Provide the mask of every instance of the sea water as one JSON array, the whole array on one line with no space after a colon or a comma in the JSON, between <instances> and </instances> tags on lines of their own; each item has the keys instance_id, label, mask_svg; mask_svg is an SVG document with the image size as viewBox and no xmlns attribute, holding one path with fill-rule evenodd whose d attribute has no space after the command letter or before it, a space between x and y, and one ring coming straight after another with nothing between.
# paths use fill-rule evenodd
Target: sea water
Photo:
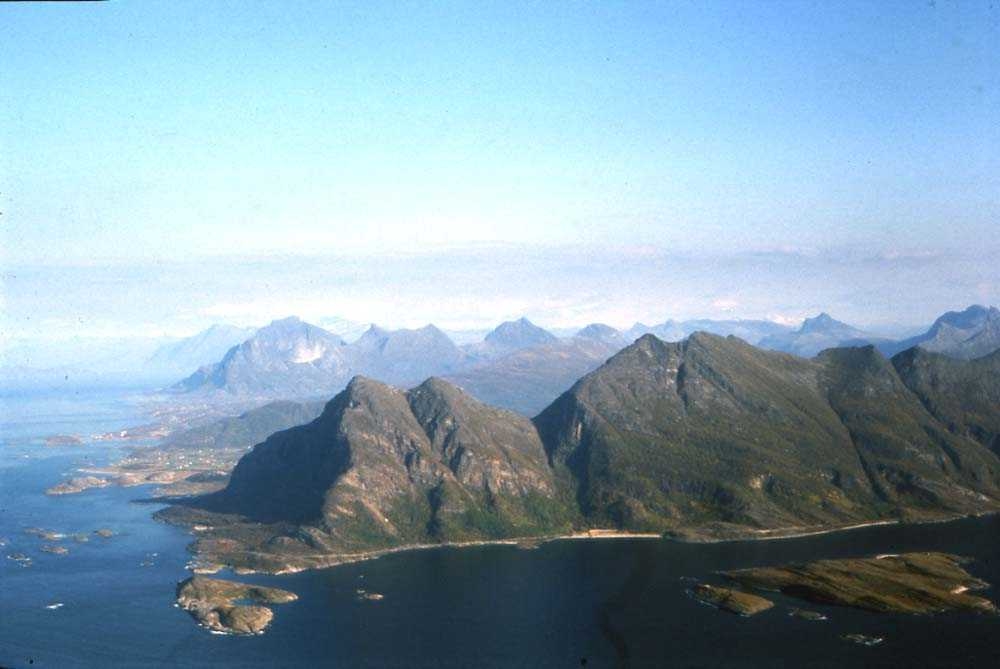
<instances>
[{"instance_id":1,"label":"sea water","mask_svg":"<svg viewBox=\"0 0 1000 669\"><path fill-rule=\"evenodd\" d=\"M651 540L559 541L527 551L511 546L436 549L397 554L368 562L284 576L224 576L293 590L301 599L273 607L276 618L265 635L253 637L212 636L174 605L175 584L186 576L188 533L150 519L157 506L139 502L151 488L107 488L52 498L42 492L79 466L101 464L121 455L120 446L105 441L81 446L45 446L42 437L52 434L94 434L144 422L138 407L120 392L5 398L0 449L0 533L3 555L21 552L32 558L31 567L0 559L0 667L334 666L339 667L812 666L1000 666L1000 617L958 613L920 617L875 614L843 608L809 605L778 595L775 609L747 619L703 606L684 594L693 579L711 579L718 570L812 559L942 549L977 558L969 570L992 583L1000 583L1000 519L996 516L931 525L878 527L798 539L700 545ZM63 557L39 551L44 540L23 532L30 527L89 536L87 543L60 540L71 552ZM840 639L849 632L884 637L883 644L866 648ZM786 615L795 606L824 613L830 620L815 623ZM357 589L384 594L382 601L358 601ZM116 533L106 540L92 533L103 526ZM982 593L997 602L1000 598L996 587Z\"/></svg>"}]
</instances>

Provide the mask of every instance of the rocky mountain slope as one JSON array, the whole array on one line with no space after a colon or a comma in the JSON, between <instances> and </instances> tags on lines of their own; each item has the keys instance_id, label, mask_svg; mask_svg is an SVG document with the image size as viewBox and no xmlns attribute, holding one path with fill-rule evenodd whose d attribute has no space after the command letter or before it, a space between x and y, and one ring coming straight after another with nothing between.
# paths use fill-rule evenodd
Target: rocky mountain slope
<instances>
[{"instance_id":1,"label":"rocky mountain slope","mask_svg":"<svg viewBox=\"0 0 1000 669\"><path fill-rule=\"evenodd\" d=\"M422 328L390 331L372 326L354 343L347 348L347 356L353 374L367 375L390 384L407 385L419 382L429 376L445 374L458 369L466 362L466 355L440 330L431 324Z\"/></svg>"},{"instance_id":2,"label":"rocky mountain slope","mask_svg":"<svg viewBox=\"0 0 1000 669\"><path fill-rule=\"evenodd\" d=\"M970 359L984 356L1000 349L1000 309L974 305L960 312L948 312L937 319L927 332L912 338L897 342L885 343L879 347L887 355L892 355L915 346L934 352L941 353L957 358Z\"/></svg>"},{"instance_id":3,"label":"rocky mountain slope","mask_svg":"<svg viewBox=\"0 0 1000 669\"><path fill-rule=\"evenodd\" d=\"M197 505L216 514L212 525L218 529L206 535L201 544L219 560L272 571L318 554L358 553L392 546L535 535L555 529L569 530L573 513L570 502L561 498L539 437L529 419L482 404L443 380L431 379L408 392L357 376L312 423L274 434L237 463L227 489L202 499ZM264 525L227 524L218 517L226 513Z\"/></svg>"},{"instance_id":4,"label":"rocky mountain slope","mask_svg":"<svg viewBox=\"0 0 1000 669\"><path fill-rule=\"evenodd\" d=\"M291 317L273 322L239 345L231 348L219 362L202 368L176 385L174 389L182 392L201 391L222 391L233 395L264 396L291 398L329 394L341 388L350 369L345 341L323 329Z\"/></svg>"},{"instance_id":5,"label":"rocky mountain slope","mask_svg":"<svg viewBox=\"0 0 1000 669\"><path fill-rule=\"evenodd\" d=\"M893 357L892 362L903 382L920 400L926 409L952 432L979 442L1000 456L1000 367L1000 350L976 360L960 360L914 347Z\"/></svg>"},{"instance_id":6,"label":"rocky mountain slope","mask_svg":"<svg viewBox=\"0 0 1000 669\"><path fill-rule=\"evenodd\" d=\"M698 334L672 345L647 335L580 380L532 421L483 404L446 382L434 378L408 392L356 377L314 422L273 435L240 460L225 491L162 514L173 521L211 525L196 547L203 560L269 571L317 566L373 551L416 544L552 535L586 527L664 533L696 539L777 535L873 521L931 519L1000 509L1000 462L979 422L964 427L940 420L954 407L933 408L957 392L958 407L978 400L988 417L1000 411L996 398L959 379L974 378L988 384L995 376L977 360L953 374L956 383L941 390L903 358L890 362L870 346L831 350L812 360L757 349L737 339Z\"/></svg>"}]
</instances>

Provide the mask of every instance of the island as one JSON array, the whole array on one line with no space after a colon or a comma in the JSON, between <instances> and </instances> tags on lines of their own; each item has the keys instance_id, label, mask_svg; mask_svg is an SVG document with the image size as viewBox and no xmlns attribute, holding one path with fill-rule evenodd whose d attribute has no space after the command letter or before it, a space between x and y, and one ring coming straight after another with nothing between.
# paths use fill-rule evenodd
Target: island
<instances>
[{"instance_id":1,"label":"island","mask_svg":"<svg viewBox=\"0 0 1000 669\"><path fill-rule=\"evenodd\" d=\"M62 533L37 527L30 527L25 529L24 528L24 533L46 541L60 541L66 536Z\"/></svg>"},{"instance_id":2,"label":"island","mask_svg":"<svg viewBox=\"0 0 1000 669\"><path fill-rule=\"evenodd\" d=\"M112 483L108 480L92 476L85 476L83 477L76 477L46 489L45 494L53 496L59 495L74 494L81 492L88 489L106 487Z\"/></svg>"},{"instance_id":3,"label":"island","mask_svg":"<svg viewBox=\"0 0 1000 669\"><path fill-rule=\"evenodd\" d=\"M356 590L356 594L358 601L380 601L384 599L384 595L380 593L373 592L369 592L366 590L360 588Z\"/></svg>"},{"instance_id":4,"label":"island","mask_svg":"<svg viewBox=\"0 0 1000 669\"><path fill-rule=\"evenodd\" d=\"M748 617L772 608L774 604L769 600L759 596L728 588L706 584L697 584L689 591L694 598L701 602L729 612Z\"/></svg>"},{"instance_id":5,"label":"island","mask_svg":"<svg viewBox=\"0 0 1000 669\"><path fill-rule=\"evenodd\" d=\"M794 608L789 612L789 616L812 622L826 621L828 617L818 612L796 608Z\"/></svg>"},{"instance_id":6,"label":"island","mask_svg":"<svg viewBox=\"0 0 1000 669\"><path fill-rule=\"evenodd\" d=\"M273 618L273 611L263 604L280 604L297 600L297 594L279 589L199 576L194 576L179 583L177 587L177 604L191 614L203 627L217 633L249 635L263 633ZM253 604L243 604L246 600Z\"/></svg>"},{"instance_id":7,"label":"island","mask_svg":"<svg viewBox=\"0 0 1000 669\"><path fill-rule=\"evenodd\" d=\"M937 552L918 552L867 558L820 560L803 564L756 568L724 572L726 578L745 588L779 592L814 603L853 607L869 611L914 614L929 614L950 611L969 611L995 614L999 611L993 602L971 592L987 588L989 584L971 575L962 567L971 560L960 556Z\"/></svg>"}]
</instances>

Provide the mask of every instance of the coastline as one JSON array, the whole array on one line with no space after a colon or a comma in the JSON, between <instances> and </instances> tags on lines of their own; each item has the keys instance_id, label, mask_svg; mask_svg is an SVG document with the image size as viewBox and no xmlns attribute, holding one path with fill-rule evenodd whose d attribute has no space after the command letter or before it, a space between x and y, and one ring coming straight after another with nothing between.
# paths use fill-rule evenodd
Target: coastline
<instances>
[{"instance_id":1,"label":"coastline","mask_svg":"<svg viewBox=\"0 0 1000 669\"><path fill-rule=\"evenodd\" d=\"M291 566L275 571L269 571L241 568L209 560L205 563L199 564L200 557L196 554L194 559L189 565L190 571L200 574L213 574L229 568L235 573L244 575L255 574L281 575L298 573L314 569L322 569L368 561L389 555L413 551L420 551L444 548L462 548L492 546L516 546L532 549L544 544L559 541L582 540L650 539L663 540L663 534L655 533L597 531L564 535L536 536L504 539L422 544L413 544L352 554L324 554L296 556L297 560L310 561L309 565ZM245 554L251 555L260 553L251 551Z\"/></svg>"},{"instance_id":2,"label":"coastline","mask_svg":"<svg viewBox=\"0 0 1000 669\"><path fill-rule=\"evenodd\" d=\"M299 562L274 571L239 567L196 554L187 567L193 572L200 574L213 574L226 569L242 575L258 574L279 575L293 574L314 569L323 569L377 559L384 556L407 552L447 548L462 548L505 545L533 549L544 544L560 541L636 539L674 541L679 543L704 544L735 543L753 541L769 541L810 537L882 526L935 524L951 522L971 517L979 518L1000 513L996 511L987 511L976 514L957 514L944 517L913 520L881 520L835 527L809 529L800 527L778 528L767 530L748 530L750 534L728 537L694 536L684 537L668 536L662 533L622 532L600 529L563 535L423 544L415 544L350 554L322 554L291 556L290 562ZM249 550L245 555L266 555L273 558L273 554L264 554Z\"/></svg>"}]
</instances>

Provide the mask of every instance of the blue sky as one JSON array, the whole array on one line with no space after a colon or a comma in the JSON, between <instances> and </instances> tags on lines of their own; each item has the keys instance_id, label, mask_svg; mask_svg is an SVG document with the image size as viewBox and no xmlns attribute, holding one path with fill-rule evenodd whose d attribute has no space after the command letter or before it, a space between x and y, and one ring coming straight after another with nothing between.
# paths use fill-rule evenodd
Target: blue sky
<instances>
[{"instance_id":1,"label":"blue sky","mask_svg":"<svg viewBox=\"0 0 1000 669\"><path fill-rule=\"evenodd\" d=\"M991 260L1000 211L1000 8L991 2L729 3L236 3L174 2L0 3L0 233L6 337L39 336L59 322L75 337L112 332L192 331L215 320L265 321L285 305L318 311L397 326L428 321L484 324L523 310L543 322L657 320L672 316L800 317L818 306L862 323L921 323L945 308L999 300L1000 277ZM699 285L678 267L713 267ZM763 255L770 258L750 281L745 268ZM403 287L418 267L420 291ZM903 288L926 292L925 300L902 293ZM826 282L809 278L823 266Z\"/></svg>"}]
</instances>

